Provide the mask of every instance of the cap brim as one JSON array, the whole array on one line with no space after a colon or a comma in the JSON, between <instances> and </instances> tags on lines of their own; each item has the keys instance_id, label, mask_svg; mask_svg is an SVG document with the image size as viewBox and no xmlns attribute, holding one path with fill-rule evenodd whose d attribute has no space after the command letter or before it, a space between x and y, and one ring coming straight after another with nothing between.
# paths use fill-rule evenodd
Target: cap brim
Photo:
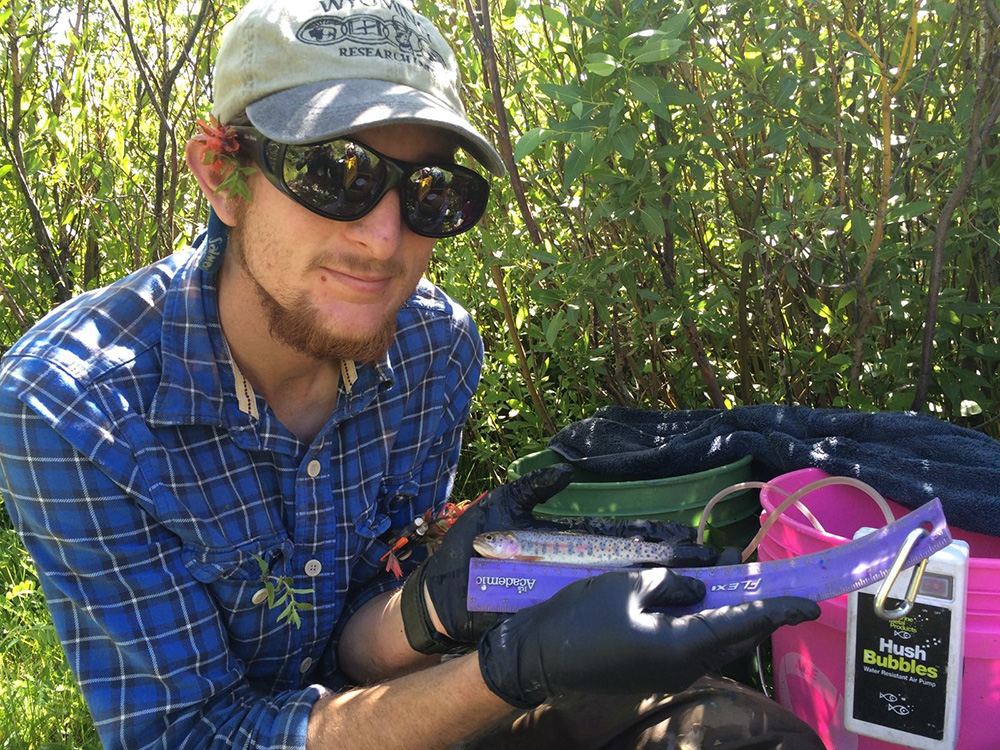
<instances>
[{"instance_id":1,"label":"cap brim","mask_svg":"<svg viewBox=\"0 0 1000 750\"><path fill-rule=\"evenodd\" d=\"M456 134L461 145L493 174L501 177L506 171L502 158L489 141L482 135L460 114L443 102L425 93L404 85L369 79L341 79L330 81L321 81L280 91L254 102L247 107L247 115L253 125L268 138L285 143L298 144L316 142L381 125L415 123L441 128Z\"/></svg>"}]
</instances>

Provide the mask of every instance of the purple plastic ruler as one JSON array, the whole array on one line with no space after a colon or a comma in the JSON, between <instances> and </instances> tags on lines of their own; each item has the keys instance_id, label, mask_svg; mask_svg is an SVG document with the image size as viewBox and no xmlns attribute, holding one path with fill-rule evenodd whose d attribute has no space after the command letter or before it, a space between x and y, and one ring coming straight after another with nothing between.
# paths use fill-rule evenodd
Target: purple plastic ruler
<instances>
[{"instance_id":1,"label":"purple plastic ruler","mask_svg":"<svg viewBox=\"0 0 1000 750\"><path fill-rule=\"evenodd\" d=\"M914 545L906 561L907 568L951 544L952 537L946 524L940 500L935 499L890 524L857 540L826 550L795 558L750 564L701 568L674 568L674 572L703 580L707 591L703 601L692 607L670 609L679 614L777 596L792 595L820 601L863 588L887 575L903 543L913 530L922 527L927 531ZM545 600L570 583L588 577L623 568L587 567L473 557L470 564L467 602L469 611L510 613Z\"/></svg>"}]
</instances>

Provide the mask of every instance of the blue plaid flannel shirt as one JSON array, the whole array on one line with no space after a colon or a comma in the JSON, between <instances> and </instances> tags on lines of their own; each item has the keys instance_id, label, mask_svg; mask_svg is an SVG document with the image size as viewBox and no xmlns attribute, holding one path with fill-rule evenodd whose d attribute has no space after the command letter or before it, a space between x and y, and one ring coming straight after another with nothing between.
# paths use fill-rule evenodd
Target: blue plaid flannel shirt
<instances>
[{"instance_id":1,"label":"blue plaid flannel shirt","mask_svg":"<svg viewBox=\"0 0 1000 750\"><path fill-rule=\"evenodd\" d=\"M383 362L359 366L348 393L342 383L335 414L309 446L294 438L234 368L219 325L214 280L197 269L198 253L185 250L103 289L85 293L50 313L5 355L0 366L0 493L36 565L57 631L106 748L304 748L309 709L324 690L344 687L335 656L342 625L368 598L399 585L380 561L390 531L447 500L455 474L462 434L482 364L482 342L467 312L425 280L399 312L397 340ZM272 574L293 576L295 588L314 590L296 598L311 605L297 629L262 601L261 571L254 556L267 560ZM415 568L417 553L403 567Z\"/></svg>"}]
</instances>

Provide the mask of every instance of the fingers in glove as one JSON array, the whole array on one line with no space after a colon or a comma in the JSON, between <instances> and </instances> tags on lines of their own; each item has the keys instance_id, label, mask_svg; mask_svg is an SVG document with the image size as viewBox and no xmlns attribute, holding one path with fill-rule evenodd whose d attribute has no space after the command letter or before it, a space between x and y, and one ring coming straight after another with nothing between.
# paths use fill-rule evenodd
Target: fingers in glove
<instances>
[{"instance_id":1,"label":"fingers in glove","mask_svg":"<svg viewBox=\"0 0 1000 750\"><path fill-rule=\"evenodd\" d=\"M715 563L716 566L738 565L742 564L742 551L736 547L726 547L719 555Z\"/></svg>"},{"instance_id":2,"label":"fingers in glove","mask_svg":"<svg viewBox=\"0 0 1000 750\"><path fill-rule=\"evenodd\" d=\"M575 472L570 464L560 463L533 471L521 477L503 488L502 498L507 504L513 515L524 517L529 516L532 509L538 504L548 500L571 483Z\"/></svg>"},{"instance_id":3,"label":"fingers in glove","mask_svg":"<svg viewBox=\"0 0 1000 750\"><path fill-rule=\"evenodd\" d=\"M811 600L797 597L777 597L744 603L740 605L709 610L690 616L704 623L711 630L713 638L721 648L742 642L762 639L783 625L794 625L817 618L820 613L819 605Z\"/></svg>"},{"instance_id":4,"label":"fingers in glove","mask_svg":"<svg viewBox=\"0 0 1000 750\"><path fill-rule=\"evenodd\" d=\"M644 612L657 608L694 605L705 597L705 586L703 582L694 578L678 575L665 568L654 568L629 574L641 577L639 605Z\"/></svg>"},{"instance_id":5,"label":"fingers in glove","mask_svg":"<svg viewBox=\"0 0 1000 750\"><path fill-rule=\"evenodd\" d=\"M680 543L674 546L673 556L669 564L670 567L709 567L717 565L718 553L712 548L692 543Z\"/></svg>"}]
</instances>

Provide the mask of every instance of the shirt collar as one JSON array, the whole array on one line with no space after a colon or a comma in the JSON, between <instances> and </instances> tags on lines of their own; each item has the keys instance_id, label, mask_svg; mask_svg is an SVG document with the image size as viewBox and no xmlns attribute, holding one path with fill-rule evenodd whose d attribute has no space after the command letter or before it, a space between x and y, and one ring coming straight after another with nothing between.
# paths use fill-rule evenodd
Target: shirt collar
<instances>
[{"instance_id":1,"label":"shirt collar","mask_svg":"<svg viewBox=\"0 0 1000 750\"><path fill-rule=\"evenodd\" d=\"M151 424L196 424L227 425L233 428L247 427L259 419L255 393L232 359L219 322L216 276L199 269L200 248L196 247L182 263L165 294L161 338L162 375L149 415ZM341 388L346 398L341 399L336 411L354 415L372 400L380 387L392 387L394 376L390 353L374 364L343 362L341 368Z\"/></svg>"},{"instance_id":2,"label":"shirt collar","mask_svg":"<svg viewBox=\"0 0 1000 750\"><path fill-rule=\"evenodd\" d=\"M160 382L150 409L149 418L152 423L169 424L223 424L224 399L214 340L223 341L217 313L215 277L198 270L199 250L194 249L180 266L165 293L161 334L162 372Z\"/></svg>"}]
</instances>

